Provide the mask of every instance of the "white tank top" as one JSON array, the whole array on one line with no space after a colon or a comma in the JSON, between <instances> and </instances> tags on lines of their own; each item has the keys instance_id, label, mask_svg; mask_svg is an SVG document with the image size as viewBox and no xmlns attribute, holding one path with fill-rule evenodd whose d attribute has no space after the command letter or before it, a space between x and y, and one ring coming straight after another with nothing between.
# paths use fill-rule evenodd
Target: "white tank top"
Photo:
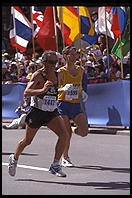
<instances>
[{"instance_id":1,"label":"white tank top","mask_svg":"<svg viewBox=\"0 0 132 198\"><path fill-rule=\"evenodd\" d=\"M50 112L54 111L57 107L57 97L58 91L57 93L58 88L57 90L57 85L52 86L54 87L49 88L49 89L45 94L41 94L36 96L31 96L31 102L30 106L32 106L37 108L43 111L50 111Z\"/></svg>"}]
</instances>

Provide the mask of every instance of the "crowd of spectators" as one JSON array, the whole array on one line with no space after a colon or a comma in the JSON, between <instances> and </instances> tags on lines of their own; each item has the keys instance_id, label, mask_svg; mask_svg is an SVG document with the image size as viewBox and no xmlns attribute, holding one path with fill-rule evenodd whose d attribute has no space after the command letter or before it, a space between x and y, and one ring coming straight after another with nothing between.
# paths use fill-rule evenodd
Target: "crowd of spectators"
<instances>
[{"instance_id":1,"label":"crowd of spectators","mask_svg":"<svg viewBox=\"0 0 132 198\"><path fill-rule=\"evenodd\" d=\"M98 46L97 44L90 46L86 47L86 49L82 48L78 50L78 58L76 62L76 64L77 64L83 67L86 74L87 74L88 84L97 83L101 83L114 81L122 79L121 74L121 60L114 55L109 52L108 54L102 35L98 38ZM33 73L38 69L42 67L42 60L41 55L43 54L36 52L33 57L31 54L21 53L19 50L12 58L6 51L2 51L2 84L7 84L19 82L26 83L29 81ZM123 59L123 78L130 78L130 52L128 52L128 53ZM66 64L65 63L63 56L58 52L56 52L56 53L58 57L58 61L56 65L56 69L57 69L62 66Z\"/></svg>"}]
</instances>

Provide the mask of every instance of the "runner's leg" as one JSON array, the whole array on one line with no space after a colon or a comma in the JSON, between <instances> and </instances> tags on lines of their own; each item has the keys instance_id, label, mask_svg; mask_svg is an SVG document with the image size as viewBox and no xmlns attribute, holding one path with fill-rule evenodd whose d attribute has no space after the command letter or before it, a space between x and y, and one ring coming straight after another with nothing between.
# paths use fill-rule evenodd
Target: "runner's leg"
<instances>
[{"instance_id":1,"label":"runner's leg","mask_svg":"<svg viewBox=\"0 0 132 198\"><path fill-rule=\"evenodd\" d=\"M68 134L66 144L65 149L63 153L63 157L66 158L68 157L68 153L70 145L71 135L72 137L72 132L70 120L68 117L69 116L63 115L60 116L63 118Z\"/></svg>"},{"instance_id":2,"label":"runner's leg","mask_svg":"<svg viewBox=\"0 0 132 198\"><path fill-rule=\"evenodd\" d=\"M53 131L58 137L58 140L56 144L55 151L55 155L54 159L58 160L59 161L63 153L65 148L66 142L68 135L68 133L65 126L63 119L62 120L61 116L57 116L51 120L47 125L47 127Z\"/></svg>"},{"instance_id":3,"label":"runner's leg","mask_svg":"<svg viewBox=\"0 0 132 198\"><path fill-rule=\"evenodd\" d=\"M26 127L26 133L24 138L19 142L18 143L16 147L16 149L14 155L15 160L18 160L19 156L24 149L27 145L31 144L32 141L35 135L39 128L30 128L27 124Z\"/></svg>"},{"instance_id":4,"label":"runner's leg","mask_svg":"<svg viewBox=\"0 0 132 198\"><path fill-rule=\"evenodd\" d=\"M73 133L74 133L83 137L86 136L87 136L88 132L88 126L86 118L84 114L82 113L81 113L77 115L73 120L77 126L78 127L72 127L72 129Z\"/></svg>"}]
</instances>

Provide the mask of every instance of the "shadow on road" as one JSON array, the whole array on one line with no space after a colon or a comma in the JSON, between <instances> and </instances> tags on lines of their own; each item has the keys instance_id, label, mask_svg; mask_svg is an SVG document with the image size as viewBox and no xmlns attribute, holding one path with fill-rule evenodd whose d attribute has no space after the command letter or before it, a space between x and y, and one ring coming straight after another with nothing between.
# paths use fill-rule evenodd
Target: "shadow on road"
<instances>
[{"instance_id":1,"label":"shadow on road","mask_svg":"<svg viewBox=\"0 0 132 198\"><path fill-rule=\"evenodd\" d=\"M27 182L35 182L54 184L68 185L75 186L91 186L96 188L94 189L107 189L105 190L113 189L118 190L116 189L127 190L130 188L130 183L128 182L85 182L87 183L83 182L82 183L78 182L63 182L49 181L43 180L27 179L17 179L14 181Z\"/></svg>"},{"instance_id":2,"label":"shadow on road","mask_svg":"<svg viewBox=\"0 0 132 198\"><path fill-rule=\"evenodd\" d=\"M34 156L38 156L38 154L25 153L21 153L21 155ZM6 152L2 152L2 155L9 155L13 153Z\"/></svg>"},{"instance_id":3,"label":"shadow on road","mask_svg":"<svg viewBox=\"0 0 132 198\"><path fill-rule=\"evenodd\" d=\"M113 168L109 167L99 166L94 166L85 165L81 166L74 166L73 168L88 169L98 170L107 171L119 172L124 173L130 173L130 168L115 168L111 167Z\"/></svg>"}]
</instances>

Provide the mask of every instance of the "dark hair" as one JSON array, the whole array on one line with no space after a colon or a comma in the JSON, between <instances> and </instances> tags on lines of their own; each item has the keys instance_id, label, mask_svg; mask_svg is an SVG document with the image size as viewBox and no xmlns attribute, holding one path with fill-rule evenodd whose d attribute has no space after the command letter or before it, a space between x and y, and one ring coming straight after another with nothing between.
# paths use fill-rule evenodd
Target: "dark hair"
<instances>
[{"instance_id":1,"label":"dark hair","mask_svg":"<svg viewBox=\"0 0 132 198\"><path fill-rule=\"evenodd\" d=\"M65 53L66 55L70 53L69 52L73 49L77 50L76 49L76 47L72 46L66 46L62 51L63 56Z\"/></svg>"},{"instance_id":2,"label":"dark hair","mask_svg":"<svg viewBox=\"0 0 132 198\"><path fill-rule=\"evenodd\" d=\"M35 70L36 69L36 65L34 64L29 64L28 69L32 69Z\"/></svg>"},{"instance_id":3,"label":"dark hair","mask_svg":"<svg viewBox=\"0 0 132 198\"><path fill-rule=\"evenodd\" d=\"M51 50L49 50L45 51L42 55L42 59L43 61L47 61L49 56L54 55L57 57L56 52Z\"/></svg>"}]
</instances>

